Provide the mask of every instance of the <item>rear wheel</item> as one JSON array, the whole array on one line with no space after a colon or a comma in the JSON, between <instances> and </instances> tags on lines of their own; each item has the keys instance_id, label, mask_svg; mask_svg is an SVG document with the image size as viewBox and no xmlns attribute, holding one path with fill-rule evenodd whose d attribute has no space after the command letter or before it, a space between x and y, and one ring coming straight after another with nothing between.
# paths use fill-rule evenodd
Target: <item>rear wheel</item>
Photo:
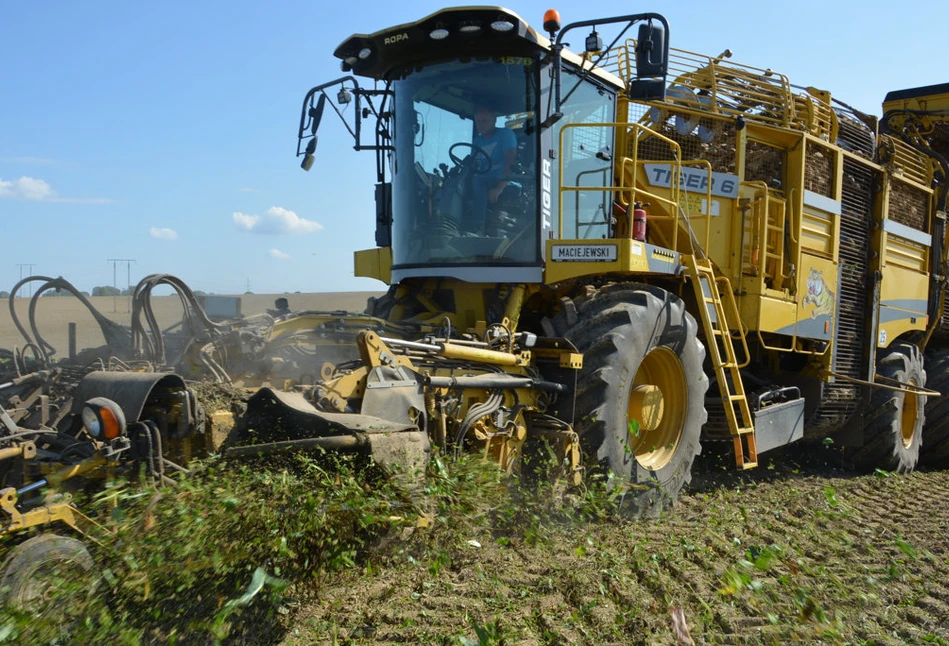
<instances>
[{"instance_id":1,"label":"rear wheel","mask_svg":"<svg viewBox=\"0 0 949 646\"><path fill-rule=\"evenodd\" d=\"M883 469L889 471L908 472L914 469L919 459L926 400L925 396L902 391L877 388L873 392L868 413L864 420L864 445L853 450L851 454L854 465L861 470ZM896 382L922 388L926 386L926 373L923 367L923 357L916 346L902 343L893 345L878 362L877 374L890 380L882 383Z\"/></svg>"},{"instance_id":2,"label":"rear wheel","mask_svg":"<svg viewBox=\"0 0 949 646\"><path fill-rule=\"evenodd\" d=\"M927 367L928 388L943 394L938 397L930 396L926 398L925 421L923 432L923 447L920 453L920 460L923 464L940 468L949 467L949 349L926 350L925 363Z\"/></svg>"},{"instance_id":3,"label":"rear wheel","mask_svg":"<svg viewBox=\"0 0 949 646\"><path fill-rule=\"evenodd\" d=\"M76 539L52 534L41 534L23 542L13 548L0 571L0 598L9 607L20 610L38 610L51 601L56 590L92 569L93 563L91 556L82 542Z\"/></svg>"},{"instance_id":4,"label":"rear wheel","mask_svg":"<svg viewBox=\"0 0 949 646\"><path fill-rule=\"evenodd\" d=\"M613 486L623 487L622 510L629 515L657 515L676 500L683 487L690 481L692 463L700 451L700 432L706 418L704 396L709 384L702 367L705 351L696 336L697 325L679 298L661 289L643 285L621 284L607 287L576 305L577 322L566 334L584 355L584 365L579 377L575 426L586 455L596 457L596 464L616 476Z\"/></svg>"}]
</instances>

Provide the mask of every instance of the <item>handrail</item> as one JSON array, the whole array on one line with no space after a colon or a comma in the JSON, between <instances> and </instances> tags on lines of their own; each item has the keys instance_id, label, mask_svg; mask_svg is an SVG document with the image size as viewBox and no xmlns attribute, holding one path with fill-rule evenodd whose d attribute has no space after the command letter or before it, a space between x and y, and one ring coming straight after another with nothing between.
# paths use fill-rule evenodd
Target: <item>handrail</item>
<instances>
[{"instance_id":1,"label":"handrail","mask_svg":"<svg viewBox=\"0 0 949 646\"><path fill-rule=\"evenodd\" d=\"M564 203L564 193L575 192L609 192L616 195L621 205L629 206L635 203L637 194L645 195L658 202L673 205L678 205L680 174L681 163L677 161L682 157L681 148L677 142L643 125L624 122L603 122L599 123L570 123L562 125L559 135L559 158L558 175L559 179L558 196L562 207ZM634 180L639 163L638 150L634 150L633 159L624 156L617 159L621 178L618 183L615 176L612 186L584 186L565 184L565 163L568 159L567 155L563 154L565 137L568 130L581 128L604 128L625 130L623 140L629 140L631 132L639 133L643 131L669 144L673 152L674 159L670 161L658 161L649 163L670 164L670 190L672 199L666 199L637 187ZM632 213L627 209L627 236L632 236ZM558 224L558 237L563 238L564 218L561 217ZM673 241L673 249L677 241L678 217L676 214ZM615 135L609 139L614 144L617 139ZM632 179L628 184L624 180L628 176Z\"/></svg>"},{"instance_id":2,"label":"handrail","mask_svg":"<svg viewBox=\"0 0 949 646\"><path fill-rule=\"evenodd\" d=\"M766 350L781 352L792 352L795 348L797 339L797 335L795 334L791 336L791 343L789 347L773 346L767 344L763 338L761 330L756 330L757 337L762 348Z\"/></svg>"},{"instance_id":3,"label":"handrail","mask_svg":"<svg viewBox=\"0 0 949 646\"><path fill-rule=\"evenodd\" d=\"M743 368L750 364L751 357L746 338L746 329L739 312L730 281L724 274L715 274L713 270L713 276L716 281L724 284L725 291L718 289L719 293L725 293L730 295L723 300L723 312L724 310L724 303L728 303L730 311L726 312L726 319L730 316L738 325L737 330L739 338L741 342L744 359L742 363L737 364L737 368Z\"/></svg>"},{"instance_id":4,"label":"handrail","mask_svg":"<svg viewBox=\"0 0 949 646\"><path fill-rule=\"evenodd\" d=\"M750 121L802 131L828 141L836 140L838 124L831 102L830 93L810 88L797 95L787 76L768 69L762 69L726 60L725 56L715 57L670 47L669 70L671 80L665 103L696 111L738 117ZM635 39L629 39L609 52L602 66L628 82L635 77Z\"/></svg>"},{"instance_id":5,"label":"handrail","mask_svg":"<svg viewBox=\"0 0 949 646\"><path fill-rule=\"evenodd\" d=\"M676 206L669 209L673 214L673 237L670 247L677 250L679 222L679 201L682 153L680 144L674 140L646 126L636 123L626 124L625 141L629 142L631 138L634 144L631 148L628 143L625 147L627 151L632 148L633 156L630 161L634 172L630 175L629 189L631 198L627 206L634 204L636 200L634 198L637 191L647 195L652 195L645 190L636 188L635 179L636 175L635 170L640 166L638 141L643 134L650 137L654 137L668 144L673 153L673 160L657 161L652 163L663 164L668 163L670 167L670 183L669 187L671 199L668 200L655 196L659 201ZM622 165L624 180L626 176L627 162L630 158L624 156ZM627 229L632 232L632 224L631 219ZM630 218L633 214L627 213Z\"/></svg>"}]
</instances>

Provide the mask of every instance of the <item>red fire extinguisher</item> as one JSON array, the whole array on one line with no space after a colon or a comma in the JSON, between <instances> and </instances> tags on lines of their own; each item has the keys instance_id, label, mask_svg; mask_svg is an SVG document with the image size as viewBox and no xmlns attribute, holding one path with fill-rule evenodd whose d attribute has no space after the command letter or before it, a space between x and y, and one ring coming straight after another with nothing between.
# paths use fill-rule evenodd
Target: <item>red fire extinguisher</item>
<instances>
[{"instance_id":1,"label":"red fire extinguisher","mask_svg":"<svg viewBox=\"0 0 949 646\"><path fill-rule=\"evenodd\" d=\"M645 203L635 202L633 214L633 239L646 243L647 231L647 213L644 207L648 207L650 203Z\"/></svg>"}]
</instances>

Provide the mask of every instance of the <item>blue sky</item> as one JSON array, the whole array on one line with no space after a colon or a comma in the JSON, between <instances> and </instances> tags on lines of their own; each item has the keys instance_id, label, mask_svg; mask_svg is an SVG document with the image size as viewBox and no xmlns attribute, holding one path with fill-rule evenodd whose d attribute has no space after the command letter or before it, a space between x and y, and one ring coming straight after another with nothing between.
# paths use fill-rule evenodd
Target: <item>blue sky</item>
<instances>
[{"instance_id":1,"label":"blue sky","mask_svg":"<svg viewBox=\"0 0 949 646\"><path fill-rule=\"evenodd\" d=\"M0 290L10 290L30 263L35 274L64 277L85 290L113 283L113 258L132 259L131 282L156 271L177 274L195 289L219 293L379 290L382 284L353 276L352 251L374 246L373 153L356 153L344 128L329 112L324 119L314 168L305 174L294 155L301 102L308 88L341 75L332 50L353 32L367 33L422 17L446 5L424 0L411 3L371 0L357 3L291 2L211 2L47 1L3 0L0 6L0 216L5 250L0 261ZM944 3L806 2L791 3L637 3L630 11L661 11L671 23L671 46L714 55L730 47L734 61L783 72L795 84L817 86L859 109L877 114L886 91L946 82L944 39L949 9ZM506 4L539 30L545 8L559 8L564 23L618 14L622 2L557 3L516 0ZM119 264L119 287L126 286L125 264Z\"/></svg>"}]
</instances>

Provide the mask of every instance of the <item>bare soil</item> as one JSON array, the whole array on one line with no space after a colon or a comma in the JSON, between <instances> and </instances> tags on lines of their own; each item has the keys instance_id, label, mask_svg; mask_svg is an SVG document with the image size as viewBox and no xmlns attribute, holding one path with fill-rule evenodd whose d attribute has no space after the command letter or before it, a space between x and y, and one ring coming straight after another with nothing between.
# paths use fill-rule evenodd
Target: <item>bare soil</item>
<instances>
[{"instance_id":1,"label":"bare soil","mask_svg":"<svg viewBox=\"0 0 949 646\"><path fill-rule=\"evenodd\" d=\"M669 514L658 520L625 521L610 515L584 520L558 510L569 508L584 491L486 507L467 517L436 513L430 522L412 522L380 541L364 558L341 572L321 573L315 585L291 589L277 615L263 617L249 610L233 616L230 643L264 644L731 644L949 644L949 472L856 475L843 468L837 450L819 445L792 446L765 457L757 470L741 474L711 444L696 464L692 486ZM65 355L67 321L77 321L81 348L101 344L93 319L74 298L43 298L38 304L38 322L45 337ZM242 295L242 313L251 314L271 308L276 297L288 297L292 309L362 310L369 293ZM101 313L127 325L130 316L120 299L93 299ZM177 296L154 299L160 322L171 324L181 315ZM8 312L0 316L0 348L19 343ZM15 303L24 321L29 300Z\"/></svg>"},{"instance_id":2,"label":"bare soil","mask_svg":"<svg viewBox=\"0 0 949 646\"><path fill-rule=\"evenodd\" d=\"M462 519L438 518L434 527L407 532L370 564L324 580L314 596L287 608L282 622L285 633L268 638L284 644L711 644L949 644L949 472L918 472L904 477L882 473L858 477L834 465L835 453L820 446L785 451L757 471L739 475L715 457L702 457L693 486L669 516L660 520L533 523L529 508L519 529L473 523L471 533L449 531L443 524L466 525Z\"/></svg>"},{"instance_id":3,"label":"bare soil","mask_svg":"<svg viewBox=\"0 0 949 646\"><path fill-rule=\"evenodd\" d=\"M35 317L39 331L43 338L57 349L57 356L64 357L68 352L68 324L73 321L77 327L77 349L102 346L104 342L100 329L91 313L79 300L70 296L57 297L43 297L37 300ZM332 292L328 293L262 294L241 294L241 313L246 316L264 312L273 307L275 299L283 297L288 299L291 310L341 310L362 312L365 308L368 297L381 295L375 292ZM105 297L89 298L100 314L123 325L130 325L131 317L129 297ZM152 305L160 325L164 328L179 322L182 316L181 302L176 295L152 297ZM24 340L16 328L10 313L8 298L0 302L0 348L22 347ZM16 298L15 312L22 325L29 330L29 314L30 298Z\"/></svg>"}]
</instances>

